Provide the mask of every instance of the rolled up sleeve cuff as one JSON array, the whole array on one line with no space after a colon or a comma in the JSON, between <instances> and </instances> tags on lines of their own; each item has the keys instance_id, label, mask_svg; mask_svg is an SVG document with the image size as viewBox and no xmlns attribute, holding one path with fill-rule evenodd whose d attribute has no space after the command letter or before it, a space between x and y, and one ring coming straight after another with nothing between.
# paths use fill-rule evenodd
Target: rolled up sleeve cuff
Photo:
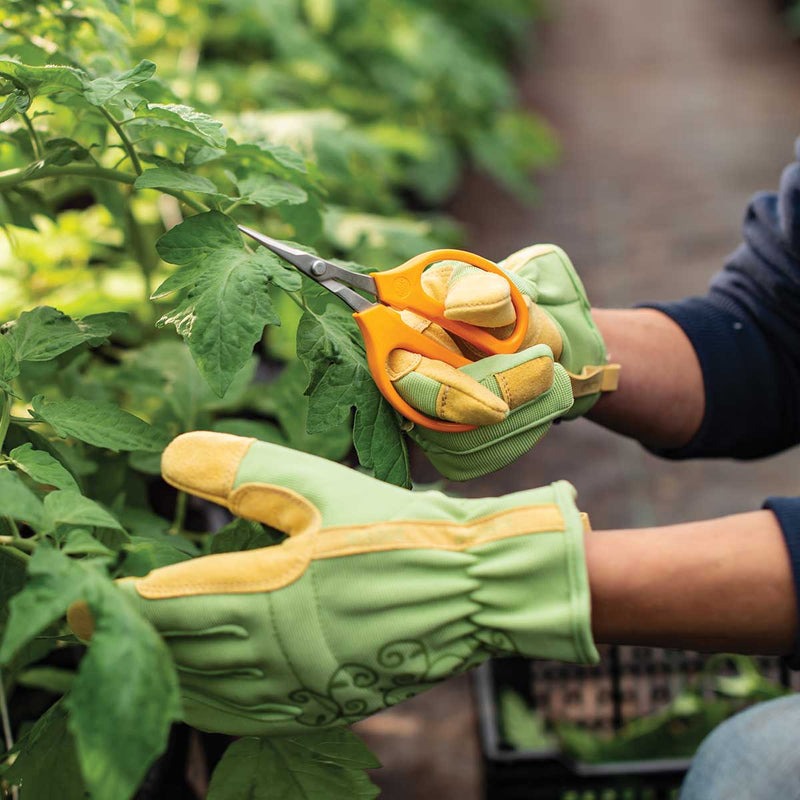
<instances>
[{"instance_id":1,"label":"rolled up sleeve cuff","mask_svg":"<svg viewBox=\"0 0 800 800\"><path fill-rule=\"evenodd\" d=\"M652 448L652 452L665 458L728 457L743 459L757 458L775 452L785 446L786 431L775 423L782 418L782 400L779 385L780 368L764 334L752 320L734 306L727 307L723 298L693 297L673 303L650 303L640 306L658 310L667 315L683 329L697 354L702 372L705 392L705 413L700 427L691 441L682 447L667 449Z\"/></svg>"}]
</instances>

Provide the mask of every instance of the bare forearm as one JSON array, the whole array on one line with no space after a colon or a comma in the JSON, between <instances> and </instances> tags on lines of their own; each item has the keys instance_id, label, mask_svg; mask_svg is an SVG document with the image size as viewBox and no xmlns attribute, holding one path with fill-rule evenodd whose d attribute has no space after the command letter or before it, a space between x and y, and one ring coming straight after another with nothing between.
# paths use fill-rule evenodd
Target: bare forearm
<instances>
[{"instance_id":1,"label":"bare forearm","mask_svg":"<svg viewBox=\"0 0 800 800\"><path fill-rule=\"evenodd\" d=\"M586 553L592 599L592 624L597 643L636 644L712 651L784 654L790 651L798 622L790 563L780 528L771 511L760 511L707 521L643 530L590 532L586 537Z\"/></svg>"},{"instance_id":2,"label":"bare forearm","mask_svg":"<svg viewBox=\"0 0 800 800\"><path fill-rule=\"evenodd\" d=\"M702 421L705 403L702 374L694 349L681 328L666 315L651 309L614 310L594 309L593 315L606 343L611 361L622 365L619 390L604 395L588 415L592 420L615 431L637 439L647 445L657 447L679 447L691 439Z\"/></svg>"}]
</instances>

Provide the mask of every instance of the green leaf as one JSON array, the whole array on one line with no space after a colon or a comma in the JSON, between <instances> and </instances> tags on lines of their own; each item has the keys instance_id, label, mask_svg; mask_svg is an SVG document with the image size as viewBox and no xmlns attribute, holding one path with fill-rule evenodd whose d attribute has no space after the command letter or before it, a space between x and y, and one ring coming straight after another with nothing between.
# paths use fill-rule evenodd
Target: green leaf
<instances>
[{"instance_id":1,"label":"green leaf","mask_svg":"<svg viewBox=\"0 0 800 800\"><path fill-rule=\"evenodd\" d=\"M255 521L237 518L214 534L210 540L210 553L233 552L257 549L274 545L285 539L284 535Z\"/></svg>"},{"instance_id":2,"label":"green leaf","mask_svg":"<svg viewBox=\"0 0 800 800\"><path fill-rule=\"evenodd\" d=\"M66 694L74 683L75 675L74 671L53 667L43 666L45 667L34 667L26 669L16 677L16 682L25 687L40 689L56 694Z\"/></svg>"},{"instance_id":3,"label":"green leaf","mask_svg":"<svg viewBox=\"0 0 800 800\"><path fill-rule=\"evenodd\" d=\"M95 446L116 451L139 451L158 452L166 446L167 438L165 434L137 417L111 404L92 402L76 397L61 401L48 401L38 395L32 402L32 414L35 419L49 423L61 437L69 436Z\"/></svg>"},{"instance_id":4,"label":"green leaf","mask_svg":"<svg viewBox=\"0 0 800 800\"><path fill-rule=\"evenodd\" d=\"M19 373L19 365L16 359L13 348L7 336L0 335L0 390L7 391L11 390L10 383Z\"/></svg>"},{"instance_id":5,"label":"green leaf","mask_svg":"<svg viewBox=\"0 0 800 800\"><path fill-rule=\"evenodd\" d=\"M99 541L87 530L81 528L77 528L69 531L67 535L66 542L62 548L62 552L67 555L106 556L112 557L115 556L115 552L107 547Z\"/></svg>"},{"instance_id":6,"label":"green leaf","mask_svg":"<svg viewBox=\"0 0 800 800\"><path fill-rule=\"evenodd\" d=\"M310 375L308 429L309 433L320 433L346 421L354 407L353 438L360 463L373 471L377 478L403 486L410 486L410 470L407 451L400 427L398 416L380 393L370 375L360 337L351 316L337 306L329 305L323 314L305 313L298 328L297 350Z\"/></svg>"},{"instance_id":7,"label":"green leaf","mask_svg":"<svg viewBox=\"0 0 800 800\"><path fill-rule=\"evenodd\" d=\"M156 66L153 62L144 59L136 67L116 75L99 77L87 83L84 95L88 102L96 106L101 106L119 94L150 79L155 72Z\"/></svg>"},{"instance_id":8,"label":"green leaf","mask_svg":"<svg viewBox=\"0 0 800 800\"><path fill-rule=\"evenodd\" d=\"M270 281L288 290L297 290L301 284L298 273L283 266L278 258L263 248L254 253L246 249L235 223L226 215L214 211L191 217L162 236L157 245L161 258L182 267L160 286L153 297L160 297L171 291L182 290L178 307L160 319L159 325L173 324L186 341L200 371L216 393L221 397L250 357L267 324L280 324L266 286Z\"/></svg>"},{"instance_id":9,"label":"green leaf","mask_svg":"<svg viewBox=\"0 0 800 800\"><path fill-rule=\"evenodd\" d=\"M306 202L308 198L307 194L302 188L298 187L287 181L279 180L264 175L252 174L236 182L242 200L268 208L283 203L292 205Z\"/></svg>"},{"instance_id":10,"label":"green leaf","mask_svg":"<svg viewBox=\"0 0 800 800\"><path fill-rule=\"evenodd\" d=\"M288 445L287 438L275 424L259 420L254 420L242 418L227 418L213 422L212 430L239 436L250 437L263 441L284 445Z\"/></svg>"},{"instance_id":11,"label":"green leaf","mask_svg":"<svg viewBox=\"0 0 800 800\"><path fill-rule=\"evenodd\" d=\"M504 740L518 750L539 750L557 747L557 742L554 736L547 733L543 719L534 709L530 708L523 698L515 690L507 689L500 694L500 710L502 731Z\"/></svg>"},{"instance_id":12,"label":"green leaf","mask_svg":"<svg viewBox=\"0 0 800 800\"><path fill-rule=\"evenodd\" d=\"M58 461L50 454L41 450L35 450L32 444L26 443L15 448L10 452L9 457L14 466L28 475L37 483L63 489L78 489L77 484L71 473Z\"/></svg>"},{"instance_id":13,"label":"green leaf","mask_svg":"<svg viewBox=\"0 0 800 800\"><path fill-rule=\"evenodd\" d=\"M76 755L74 741L67 728L67 713L65 704L59 700L42 716L18 744L19 754L3 778L11 784L21 787L21 797L39 800L88 800Z\"/></svg>"},{"instance_id":14,"label":"green leaf","mask_svg":"<svg viewBox=\"0 0 800 800\"><path fill-rule=\"evenodd\" d=\"M44 497L44 509L51 529L59 524L82 526L93 526L124 530L117 519L96 502L74 490L55 490Z\"/></svg>"},{"instance_id":15,"label":"green leaf","mask_svg":"<svg viewBox=\"0 0 800 800\"><path fill-rule=\"evenodd\" d=\"M347 798L351 800L368 800L377 796L380 790L369 779L363 770L381 766L359 739L351 731L339 729L315 733L300 737L261 738L245 737L231 744L213 774L207 800L268 800L280 797L295 800L330 800L334 798Z\"/></svg>"},{"instance_id":16,"label":"green leaf","mask_svg":"<svg viewBox=\"0 0 800 800\"><path fill-rule=\"evenodd\" d=\"M192 191L200 193L218 195L218 190L215 184L207 178L193 174L181 169L176 165L172 166L164 165L147 170L138 176L134 184L138 188L150 188L171 191Z\"/></svg>"},{"instance_id":17,"label":"green leaf","mask_svg":"<svg viewBox=\"0 0 800 800\"><path fill-rule=\"evenodd\" d=\"M184 561L192 556L178 547L187 542L179 536L147 537L132 536L129 542L123 548L126 554L123 564L123 575L141 577L155 569Z\"/></svg>"},{"instance_id":18,"label":"green leaf","mask_svg":"<svg viewBox=\"0 0 800 800\"><path fill-rule=\"evenodd\" d=\"M87 342L94 344L100 343L114 331L126 323L128 315L124 313L112 312L92 315L76 320L50 306L40 306L28 312L23 312L17 320L9 325L6 337L13 350L18 361L48 361L82 343Z\"/></svg>"},{"instance_id":19,"label":"green leaf","mask_svg":"<svg viewBox=\"0 0 800 800\"><path fill-rule=\"evenodd\" d=\"M0 547L0 626L5 625L9 612L8 605L12 597L22 590L26 579L27 557L13 547Z\"/></svg>"},{"instance_id":20,"label":"green leaf","mask_svg":"<svg viewBox=\"0 0 800 800\"><path fill-rule=\"evenodd\" d=\"M85 574L78 563L50 547L40 543L28 563L28 581L24 588L12 598L9 605L10 615L0 650L0 663L7 664L22 647L65 613L69 605L79 599L84 593Z\"/></svg>"},{"instance_id":21,"label":"green leaf","mask_svg":"<svg viewBox=\"0 0 800 800\"><path fill-rule=\"evenodd\" d=\"M41 528L44 522L44 516L42 504L38 497L27 487L18 474L7 469L0 467L0 515L28 523L35 529Z\"/></svg>"},{"instance_id":22,"label":"green leaf","mask_svg":"<svg viewBox=\"0 0 800 800\"><path fill-rule=\"evenodd\" d=\"M8 94L0 107L0 123L1 123L12 117L16 113L24 113L30 105L31 100L29 94L24 90L19 88L15 88Z\"/></svg>"},{"instance_id":23,"label":"green leaf","mask_svg":"<svg viewBox=\"0 0 800 800\"><path fill-rule=\"evenodd\" d=\"M82 161L89 157L89 151L81 145L73 140L68 138L60 137L48 140L44 144L44 149L45 153L43 161L44 164L58 166L64 166L75 161Z\"/></svg>"},{"instance_id":24,"label":"green leaf","mask_svg":"<svg viewBox=\"0 0 800 800\"><path fill-rule=\"evenodd\" d=\"M78 675L66 702L70 714L69 729L74 735L83 776L94 800L126 800L133 795L152 762L165 749L171 724L182 716L177 678L170 654L163 640L135 609L129 599L105 576L84 568L89 575L84 596L95 619L95 629L87 655L83 658Z\"/></svg>"},{"instance_id":25,"label":"green leaf","mask_svg":"<svg viewBox=\"0 0 800 800\"><path fill-rule=\"evenodd\" d=\"M267 390L275 406L274 412L285 434L289 447L333 460L340 460L346 456L351 449L353 444L349 419L338 425L328 424L324 430L316 433L308 433L309 398L302 394L310 381L304 363L296 359L288 363L278 378Z\"/></svg>"},{"instance_id":26,"label":"green leaf","mask_svg":"<svg viewBox=\"0 0 800 800\"><path fill-rule=\"evenodd\" d=\"M135 127L141 138L157 138L166 136L184 143L196 143L208 145L214 148L221 148L225 146L226 137L222 123L205 114L187 105L148 103L146 108L128 123L128 127Z\"/></svg>"},{"instance_id":27,"label":"green leaf","mask_svg":"<svg viewBox=\"0 0 800 800\"><path fill-rule=\"evenodd\" d=\"M71 67L50 65L42 66L31 66L8 60L0 60L0 87L5 79L10 79L11 85L20 90L26 90L31 97L38 95L46 95L71 90L74 95L80 95L83 91L86 81L86 75L81 71Z\"/></svg>"}]
</instances>

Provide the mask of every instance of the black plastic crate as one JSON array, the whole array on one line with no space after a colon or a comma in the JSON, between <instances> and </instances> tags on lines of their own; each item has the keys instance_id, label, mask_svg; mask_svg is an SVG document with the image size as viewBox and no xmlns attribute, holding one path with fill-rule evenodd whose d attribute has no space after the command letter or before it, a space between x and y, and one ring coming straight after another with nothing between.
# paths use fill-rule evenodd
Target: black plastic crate
<instances>
[{"instance_id":1,"label":"black plastic crate","mask_svg":"<svg viewBox=\"0 0 800 800\"><path fill-rule=\"evenodd\" d=\"M549 723L567 721L592 732L612 732L632 720L652 714L666 707L692 681L698 684L710 657L692 652L636 647L604 647L602 663L590 667L521 659L506 659L487 662L474 674L484 771L484 795L487 800L671 800L678 797L678 790L691 760L687 757L588 763L575 760L554 746L531 749L516 749L503 738L498 700L505 690L512 690ZM800 686L800 675L789 672L779 658L755 658L760 673L776 683L797 690Z\"/></svg>"}]
</instances>

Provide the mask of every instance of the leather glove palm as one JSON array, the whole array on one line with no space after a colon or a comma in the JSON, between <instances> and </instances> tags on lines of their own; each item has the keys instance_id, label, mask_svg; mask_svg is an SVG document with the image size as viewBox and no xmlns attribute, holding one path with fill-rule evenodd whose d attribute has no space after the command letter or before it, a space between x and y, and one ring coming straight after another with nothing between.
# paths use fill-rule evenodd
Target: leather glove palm
<instances>
[{"instance_id":1,"label":"leather glove palm","mask_svg":"<svg viewBox=\"0 0 800 800\"><path fill-rule=\"evenodd\" d=\"M144 578L126 579L119 585L166 640L179 670L186 722L201 729L238 735L294 733L355 722L498 654L593 662L598 658L590 633L589 598L583 550L584 522L574 503L574 489L564 482L495 499L457 500L435 492L412 492L384 484L333 462L270 444L224 434L197 432L180 436L164 452L162 467L165 478L177 487L222 504L240 516L259 520L289 534L284 543L259 550L212 555L155 570ZM75 604L67 617L82 638L90 637L93 623L85 605Z\"/></svg>"}]
</instances>

